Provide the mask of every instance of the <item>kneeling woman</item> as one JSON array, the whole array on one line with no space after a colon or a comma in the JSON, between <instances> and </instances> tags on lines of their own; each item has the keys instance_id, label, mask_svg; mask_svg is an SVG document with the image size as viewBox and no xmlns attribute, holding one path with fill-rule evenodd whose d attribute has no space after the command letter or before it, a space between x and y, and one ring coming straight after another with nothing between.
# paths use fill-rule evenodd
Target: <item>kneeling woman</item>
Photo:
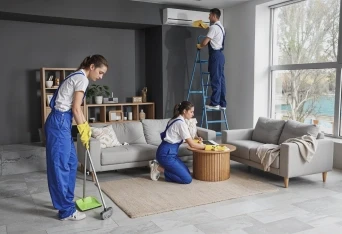
<instances>
[{"instance_id":1,"label":"kneeling woman","mask_svg":"<svg viewBox=\"0 0 342 234\"><path fill-rule=\"evenodd\" d=\"M193 104L187 101L184 101L174 107L174 116L168 123L165 131L161 133L162 142L159 146L156 155L156 160L150 161L151 174L151 179L155 181L159 179L160 173L164 173L165 180L169 182L173 182L183 184L188 184L192 182L192 177L188 168L178 157L179 146L183 143L184 139L188 145L193 148L198 149L205 149L205 144L196 143L191 137L187 124L185 123L185 119L191 119L194 115L194 108Z\"/></svg>"}]
</instances>

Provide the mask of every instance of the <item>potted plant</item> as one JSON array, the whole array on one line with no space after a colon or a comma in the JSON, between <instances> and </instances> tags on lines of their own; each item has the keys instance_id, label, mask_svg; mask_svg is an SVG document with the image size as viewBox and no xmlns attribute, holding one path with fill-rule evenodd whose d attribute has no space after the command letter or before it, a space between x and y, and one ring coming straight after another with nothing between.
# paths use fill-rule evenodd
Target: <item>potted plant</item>
<instances>
[{"instance_id":1,"label":"potted plant","mask_svg":"<svg viewBox=\"0 0 342 234\"><path fill-rule=\"evenodd\" d=\"M110 95L109 88L108 86L104 85L92 84L89 88L88 86L86 97L87 97L87 101L91 100L92 97L95 97L95 103L98 104L102 104L103 102L103 97L107 97Z\"/></svg>"}]
</instances>

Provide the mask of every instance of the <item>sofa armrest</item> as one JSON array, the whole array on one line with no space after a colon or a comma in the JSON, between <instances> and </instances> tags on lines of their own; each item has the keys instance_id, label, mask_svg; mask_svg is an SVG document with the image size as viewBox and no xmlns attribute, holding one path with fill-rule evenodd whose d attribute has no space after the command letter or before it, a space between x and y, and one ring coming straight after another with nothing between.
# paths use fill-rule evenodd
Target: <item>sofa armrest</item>
<instances>
[{"instance_id":1,"label":"sofa armrest","mask_svg":"<svg viewBox=\"0 0 342 234\"><path fill-rule=\"evenodd\" d=\"M236 140L251 140L254 129L253 128L251 129L246 129L228 130L222 130L222 142L223 144L229 142Z\"/></svg>"},{"instance_id":2,"label":"sofa armrest","mask_svg":"<svg viewBox=\"0 0 342 234\"><path fill-rule=\"evenodd\" d=\"M197 135L205 140L214 140L215 142L216 138L216 131L208 129L203 128L201 127L197 127Z\"/></svg>"},{"instance_id":3,"label":"sofa armrest","mask_svg":"<svg viewBox=\"0 0 342 234\"><path fill-rule=\"evenodd\" d=\"M90 149L89 147L90 155L91 155L95 170L97 171L101 171L101 161L100 163L101 150L100 141L94 138L91 138L90 141ZM84 159L86 151L86 150L82 143L80 139L80 134L78 134L77 137L77 150L78 160L83 166L84 164ZM88 159L87 164L87 170L92 171L93 171L90 165L90 161Z\"/></svg>"},{"instance_id":4,"label":"sofa armrest","mask_svg":"<svg viewBox=\"0 0 342 234\"><path fill-rule=\"evenodd\" d=\"M285 177L289 178L299 176L331 171L333 166L333 141L326 139L321 139L317 140L318 144L317 149L310 163L304 161L304 160L300 154L297 144L293 143L285 143L281 144L280 153L280 170L279 175Z\"/></svg>"}]
</instances>

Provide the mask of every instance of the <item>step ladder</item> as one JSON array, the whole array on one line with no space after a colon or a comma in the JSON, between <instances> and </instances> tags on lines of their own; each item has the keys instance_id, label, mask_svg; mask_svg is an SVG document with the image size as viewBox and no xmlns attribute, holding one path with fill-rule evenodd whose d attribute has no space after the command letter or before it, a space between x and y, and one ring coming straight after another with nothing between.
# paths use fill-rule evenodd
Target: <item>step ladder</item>
<instances>
[{"instance_id":1,"label":"step ladder","mask_svg":"<svg viewBox=\"0 0 342 234\"><path fill-rule=\"evenodd\" d=\"M208 96L208 87L211 87L210 82L210 73L208 72L203 71L202 65L204 64L208 64L208 60L205 60L201 59L201 50L197 49L196 56L194 63L190 82L187 97L187 99L185 100L189 101L191 93L192 94L201 94L202 96L202 101L203 105L202 110L202 114L201 127L208 129L208 124L221 123L225 123L226 129L228 130L229 128L225 109L212 109L206 108L206 100L212 96ZM199 65L201 85L201 90L193 90L192 87L195 74L197 65L198 63ZM222 112L223 114L224 119L214 120L208 120L208 115L207 117L208 112L214 112L214 111L218 112ZM197 39L197 44L201 43L201 39L205 38L207 36L200 35ZM221 135L221 132L217 132L217 135Z\"/></svg>"}]
</instances>

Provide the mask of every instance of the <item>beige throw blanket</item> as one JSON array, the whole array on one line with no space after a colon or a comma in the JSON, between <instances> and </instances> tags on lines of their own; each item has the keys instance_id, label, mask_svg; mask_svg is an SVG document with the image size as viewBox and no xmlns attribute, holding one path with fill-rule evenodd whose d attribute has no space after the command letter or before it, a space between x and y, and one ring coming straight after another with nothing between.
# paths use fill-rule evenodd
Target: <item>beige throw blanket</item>
<instances>
[{"instance_id":1,"label":"beige throw blanket","mask_svg":"<svg viewBox=\"0 0 342 234\"><path fill-rule=\"evenodd\" d=\"M310 162L312 159L314 154L315 154L317 147L317 140L313 137L309 135L303 135L303 136L296 138L291 138L285 141L284 143L294 143L298 145L300 154L306 162ZM264 171L270 171L270 166L279 155L280 153L280 145L269 144L265 144L260 146L257 148L257 155L261 161L261 163L264 167Z\"/></svg>"}]
</instances>

